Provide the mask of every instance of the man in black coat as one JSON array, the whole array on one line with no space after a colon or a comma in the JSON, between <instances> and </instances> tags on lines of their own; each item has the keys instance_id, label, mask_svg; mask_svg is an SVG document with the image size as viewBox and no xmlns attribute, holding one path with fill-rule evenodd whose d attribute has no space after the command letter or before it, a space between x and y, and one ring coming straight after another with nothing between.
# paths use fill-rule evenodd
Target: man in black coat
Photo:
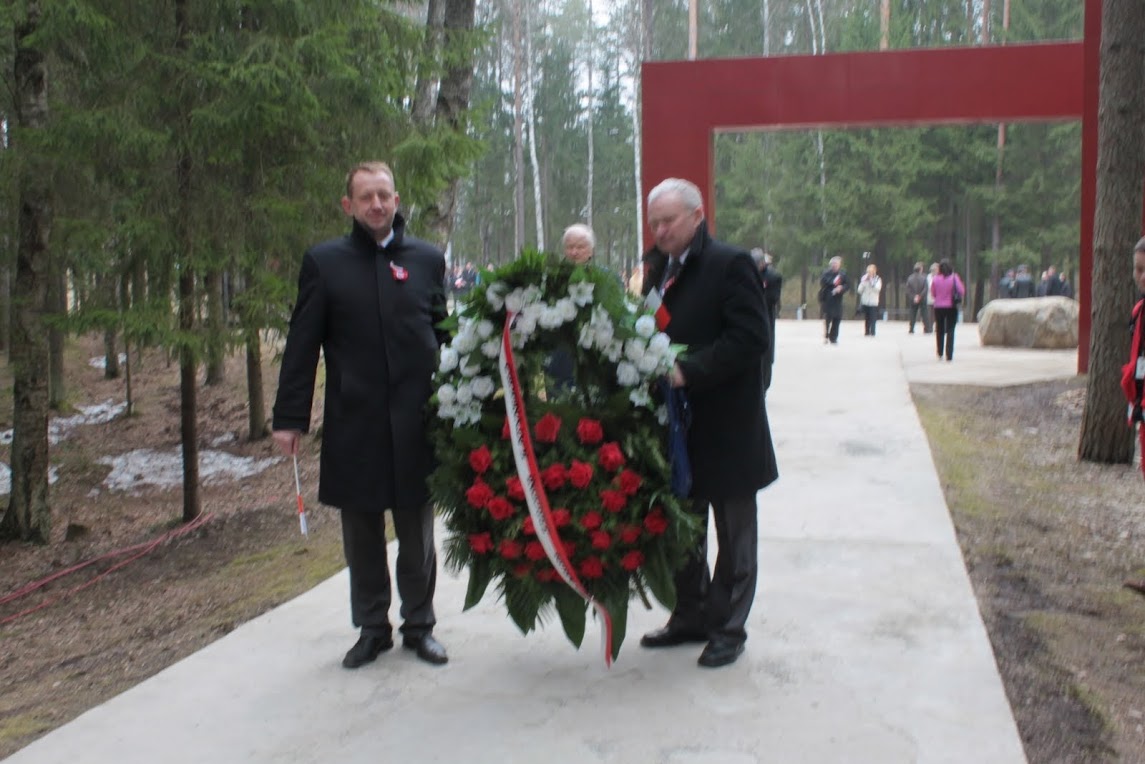
<instances>
[{"instance_id":1,"label":"man in black coat","mask_svg":"<svg viewBox=\"0 0 1145 764\"><path fill-rule=\"evenodd\" d=\"M748 252L715 241L708 235L699 189L687 180L667 179L648 195L648 222L656 244L645 256L644 293L658 289L670 317L665 329L672 341L686 346L671 374L671 385L686 389L693 414L688 437L688 450L693 472L692 509L704 529L701 541L676 576L677 603L665 628L644 635L640 644L652 648L707 641L698 663L711 668L734 662L744 650L745 626L755 593L758 567L757 491L778 478L764 402L763 362L771 341L761 279ZM719 552L713 575L707 565L708 505L714 512Z\"/></svg>"},{"instance_id":2,"label":"man in black coat","mask_svg":"<svg viewBox=\"0 0 1145 764\"><path fill-rule=\"evenodd\" d=\"M358 668L394 645L388 613L391 595L383 512L390 508L398 542L396 581L401 600L403 645L429 663L447 663L446 649L433 637L436 566L432 512L426 480L432 467L432 452L425 430L425 411L440 347L449 337L435 326L447 317L444 255L428 244L405 234L391 169L381 162L360 163L348 173L342 207L352 221L351 234L313 246L304 255L299 278L299 290L285 347L273 417L273 437L285 454L296 455L301 433L308 432L319 350L323 352L327 369L318 500L341 510L344 550L349 569L352 619L361 636L342 661L346 668Z\"/></svg>"},{"instance_id":3,"label":"man in black coat","mask_svg":"<svg viewBox=\"0 0 1145 764\"><path fill-rule=\"evenodd\" d=\"M842 258L837 256L830 259L828 269L821 275L819 297L822 313L825 323L825 336L824 343L837 344L840 325L843 313L843 295L849 290L849 280L846 273L842 268Z\"/></svg>"}]
</instances>

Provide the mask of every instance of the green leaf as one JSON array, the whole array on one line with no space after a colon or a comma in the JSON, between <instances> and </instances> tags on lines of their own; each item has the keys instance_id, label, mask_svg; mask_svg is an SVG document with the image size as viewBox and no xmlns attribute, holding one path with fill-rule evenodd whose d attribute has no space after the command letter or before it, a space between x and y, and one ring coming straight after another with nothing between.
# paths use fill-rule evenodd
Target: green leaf
<instances>
[{"instance_id":1,"label":"green leaf","mask_svg":"<svg viewBox=\"0 0 1145 764\"><path fill-rule=\"evenodd\" d=\"M586 602L574 591L570 588L562 585L555 596L556 608L566 635L572 644L578 648L580 647L584 637L586 622Z\"/></svg>"},{"instance_id":2,"label":"green leaf","mask_svg":"<svg viewBox=\"0 0 1145 764\"><path fill-rule=\"evenodd\" d=\"M658 545L648 550L643 569L644 578L654 597L668 610L673 610L676 603L676 593L674 581L674 572L667 559L662 545Z\"/></svg>"},{"instance_id":3,"label":"green leaf","mask_svg":"<svg viewBox=\"0 0 1145 764\"><path fill-rule=\"evenodd\" d=\"M489 564L486 560L478 558L474 560L470 568L470 575L463 609L467 610L478 604L483 597L492 577Z\"/></svg>"},{"instance_id":4,"label":"green leaf","mask_svg":"<svg viewBox=\"0 0 1145 764\"><path fill-rule=\"evenodd\" d=\"M611 598L604 603L611 617L612 627L611 652L613 660L617 658L626 634L628 599L625 595Z\"/></svg>"},{"instance_id":5,"label":"green leaf","mask_svg":"<svg viewBox=\"0 0 1145 764\"><path fill-rule=\"evenodd\" d=\"M510 579L506 577L503 581L502 588L507 609L511 618L524 635L535 629L538 615L542 602L533 590L523 582Z\"/></svg>"}]
</instances>

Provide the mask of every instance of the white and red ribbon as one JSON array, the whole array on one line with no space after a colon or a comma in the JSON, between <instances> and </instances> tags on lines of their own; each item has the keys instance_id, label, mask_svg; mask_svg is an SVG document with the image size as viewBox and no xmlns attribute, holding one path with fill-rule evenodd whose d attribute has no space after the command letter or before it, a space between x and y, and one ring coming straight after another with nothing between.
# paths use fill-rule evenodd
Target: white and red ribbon
<instances>
[{"instance_id":1,"label":"white and red ribbon","mask_svg":"<svg viewBox=\"0 0 1145 764\"><path fill-rule=\"evenodd\" d=\"M510 330L515 314L507 311L503 333L499 367L505 398L505 407L515 461L536 535L558 575L580 596L593 607L599 616L605 665L610 668L612 661L612 618L605 606L593 598L579 579L560 539L542 482L529 430L522 392L511 346Z\"/></svg>"},{"instance_id":2,"label":"white and red ribbon","mask_svg":"<svg viewBox=\"0 0 1145 764\"><path fill-rule=\"evenodd\" d=\"M663 304L662 297L659 291L654 288L646 295L645 302L645 306L653 313L657 329L662 332L665 331L671 319L670 313Z\"/></svg>"}]
</instances>

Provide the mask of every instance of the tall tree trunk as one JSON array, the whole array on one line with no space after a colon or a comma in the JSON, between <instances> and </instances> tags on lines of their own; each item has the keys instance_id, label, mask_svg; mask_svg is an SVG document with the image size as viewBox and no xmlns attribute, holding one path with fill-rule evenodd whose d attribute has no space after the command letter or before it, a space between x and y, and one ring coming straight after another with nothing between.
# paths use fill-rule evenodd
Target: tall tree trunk
<instances>
[{"instance_id":1,"label":"tall tree trunk","mask_svg":"<svg viewBox=\"0 0 1145 764\"><path fill-rule=\"evenodd\" d=\"M513 77L514 109L513 134L514 208L515 215L514 244L514 257L524 245L525 235L525 214L524 177L525 172L524 149L524 107L523 102L524 80L524 39L522 33L522 17L526 0L512 0L513 57L514 71Z\"/></svg>"},{"instance_id":2,"label":"tall tree trunk","mask_svg":"<svg viewBox=\"0 0 1145 764\"><path fill-rule=\"evenodd\" d=\"M11 268L5 264L0 270L0 353L6 353L9 349L9 343L11 331Z\"/></svg>"},{"instance_id":3,"label":"tall tree trunk","mask_svg":"<svg viewBox=\"0 0 1145 764\"><path fill-rule=\"evenodd\" d=\"M1120 369L1128 354L1129 335L1126 327L1135 292L1130 277L1132 249L1141 232L1143 200L1142 179L1145 175L1145 50L1145 5L1138 0L1103 0L1098 129L1098 155L1092 289L1092 314L1089 373L1079 446L1079 458L1102 463L1130 463L1134 452L1133 432L1126 425L1126 404L1119 386Z\"/></svg>"},{"instance_id":4,"label":"tall tree trunk","mask_svg":"<svg viewBox=\"0 0 1145 764\"><path fill-rule=\"evenodd\" d=\"M891 11L891 7L890 0L881 0L880 15L880 41L879 50L887 50L889 47L889 42Z\"/></svg>"},{"instance_id":5,"label":"tall tree trunk","mask_svg":"<svg viewBox=\"0 0 1145 764\"><path fill-rule=\"evenodd\" d=\"M134 414L132 369L133 365L130 353L130 336L127 330L126 323L123 317L130 307L130 293L127 275L122 275L119 284L120 298L119 307L121 318L121 326L123 333L123 340L125 361L124 365L125 377L126 412L129 417Z\"/></svg>"},{"instance_id":6,"label":"tall tree trunk","mask_svg":"<svg viewBox=\"0 0 1145 764\"><path fill-rule=\"evenodd\" d=\"M49 497L48 402L49 394L47 329L43 320L47 307L46 280L50 256L49 240L53 221L53 199L48 164L33 150L25 152L18 176L18 236L11 355L13 379L13 426L11 492L9 507L0 524L0 537L48 543L51 530L51 510ZM13 74L17 108L16 123L24 134L43 130L48 119L47 67L43 51L36 47L42 16L39 0L28 0L23 18L17 18L14 30L15 44Z\"/></svg>"},{"instance_id":7,"label":"tall tree trunk","mask_svg":"<svg viewBox=\"0 0 1145 764\"><path fill-rule=\"evenodd\" d=\"M595 43L595 23L593 17L593 1L588 0L589 33L587 39L588 50L587 59L587 140L588 146L586 204L585 218L590 229L593 225L594 155L594 112L595 108L593 75L594 71Z\"/></svg>"},{"instance_id":8,"label":"tall tree trunk","mask_svg":"<svg viewBox=\"0 0 1145 764\"><path fill-rule=\"evenodd\" d=\"M104 378L109 380L118 378L120 374L117 341L117 327L109 324L104 331ZM95 290L100 302L100 307L109 311L116 309L116 294L120 280L106 276L102 272L97 272L94 277L95 281Z\"/></svg>"},{"instance_id":9,"label":"tall tree trunk","mask_svg":"<svg viewBox=\"0 0 1145 764\"><path fill-rule=\"evenodd\" d=\"M533 54L530 3L525 3L524 20L525 54L525 92L526 124L528 135L535 212L536 246L538 250L545 250L544 221L544 208L542 202L542 174L538 160L536 130L534 58Z\"/></svg>"},{"instance_id":10,"label":"tall tree trunk","mask_svg":"<svg viewBox=\"0 0 1145 764\"><path fill-rule=\"evenodd\" d=\"M64 367L64 356L65 334L60 322L67 316L66 272L61 266L59 257L49 252L47 296L47 313L55 320L49 326L48 334L49 348L49 408L58 411L64 406L67 394Z\"/></svg>"},{"instance_id":11,"label":"tall tree trunk","mask_svg":"<svg viewBox=\"0 0 1145 764\"><path fill-rule=\"evenodd\" d=\"M197 429L197 373L196 355L191 339L195 323L195 277L192 260L193 254L188 220L191 207L192 175L193 163L189 147L185 145L179 147L177 169L178 239L176 245L179 250L177 257L180 264L178 283L178 322L182 338L179 349L181 436L183 471L183 522L190 522L201 514L199 491L199 459ZM184 56L189 46L189 0L175 0L176 51ZM180 104L181 133L185 141L189 119L185 104Z\"/></svg>"},{"instance_id":12,"label":"tall tree trunk","mask_svg":"<svg viewBox=\"0 0 1145 764\"><path fill-rule=\"evenodd\" d=\"M423 127L431 126L433 119L434 107L440 75L441 53L446 0L428 0L427 4L426 19L425 40L419 65L414 99L411 111L415 123Z\"/></svg>"},{"instance_id":13,"label":"tall tree trunk","mask_svg":"<svg viewBox=\"0 0 1145 764\"><path fill-rule=\"evenodd\" d=\"M466 39L472 32L475 20L476 0L445 0L442 11L443 43L449 54L450 63L441 79L433 114L434 125L439 128L446 127L455 131L464 131L467 121L465 116L468 111L472 86L474 46L467 43ZM444 249L451 240L461 180L454 178L422 215L424 234L433 242Z\"/></svg>"},{"instance_id":14,"label":"tall tree trunk","mask_svg":"<svg viewBox=\"0 0 1145 764\"><path fill-rule=\"evenodd\" d=\"M258 329L248 329L246 333L246 364L247 376L249 439L253 441L261 439L268 435L265 397L262 372L261 338Z\"/></svg>"},{"instance_id":15,"label":"tall tree trunk","mask_svg":"<svg viewBox=\"0 0 1145 764\"><path fill-rule=\"evenodd\" d=\"M207 359L205 385L214 386L221 384L225 380L226 340L226 320L223 295L223 279L221 270L213 267L204 275L204 287L207 298Z\"/></svg>"}]
</instances>

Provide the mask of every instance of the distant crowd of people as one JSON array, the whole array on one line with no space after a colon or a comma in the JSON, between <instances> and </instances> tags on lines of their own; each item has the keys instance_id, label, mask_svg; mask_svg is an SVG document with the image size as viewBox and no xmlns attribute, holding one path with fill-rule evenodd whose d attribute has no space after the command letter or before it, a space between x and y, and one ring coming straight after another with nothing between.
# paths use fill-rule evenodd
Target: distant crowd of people
<instances>
[{"instance_id":1,"label":"distant crowd of people","mask_svg":"<svg viewBox=\"0 0 1145 764\"><path fill-rule=\"evenodd\" d=\"M1062 296L1072 298L1074 294L1072 285L1065 274L1059 274L1055 266L1050 266L1042 272L1039 282L1035 284L1028 266L1022 265L1014 269L1009 269L999 283L999 295L1004 298L1023 298L1053 296Z\"/></svg>"}]
</instances>

